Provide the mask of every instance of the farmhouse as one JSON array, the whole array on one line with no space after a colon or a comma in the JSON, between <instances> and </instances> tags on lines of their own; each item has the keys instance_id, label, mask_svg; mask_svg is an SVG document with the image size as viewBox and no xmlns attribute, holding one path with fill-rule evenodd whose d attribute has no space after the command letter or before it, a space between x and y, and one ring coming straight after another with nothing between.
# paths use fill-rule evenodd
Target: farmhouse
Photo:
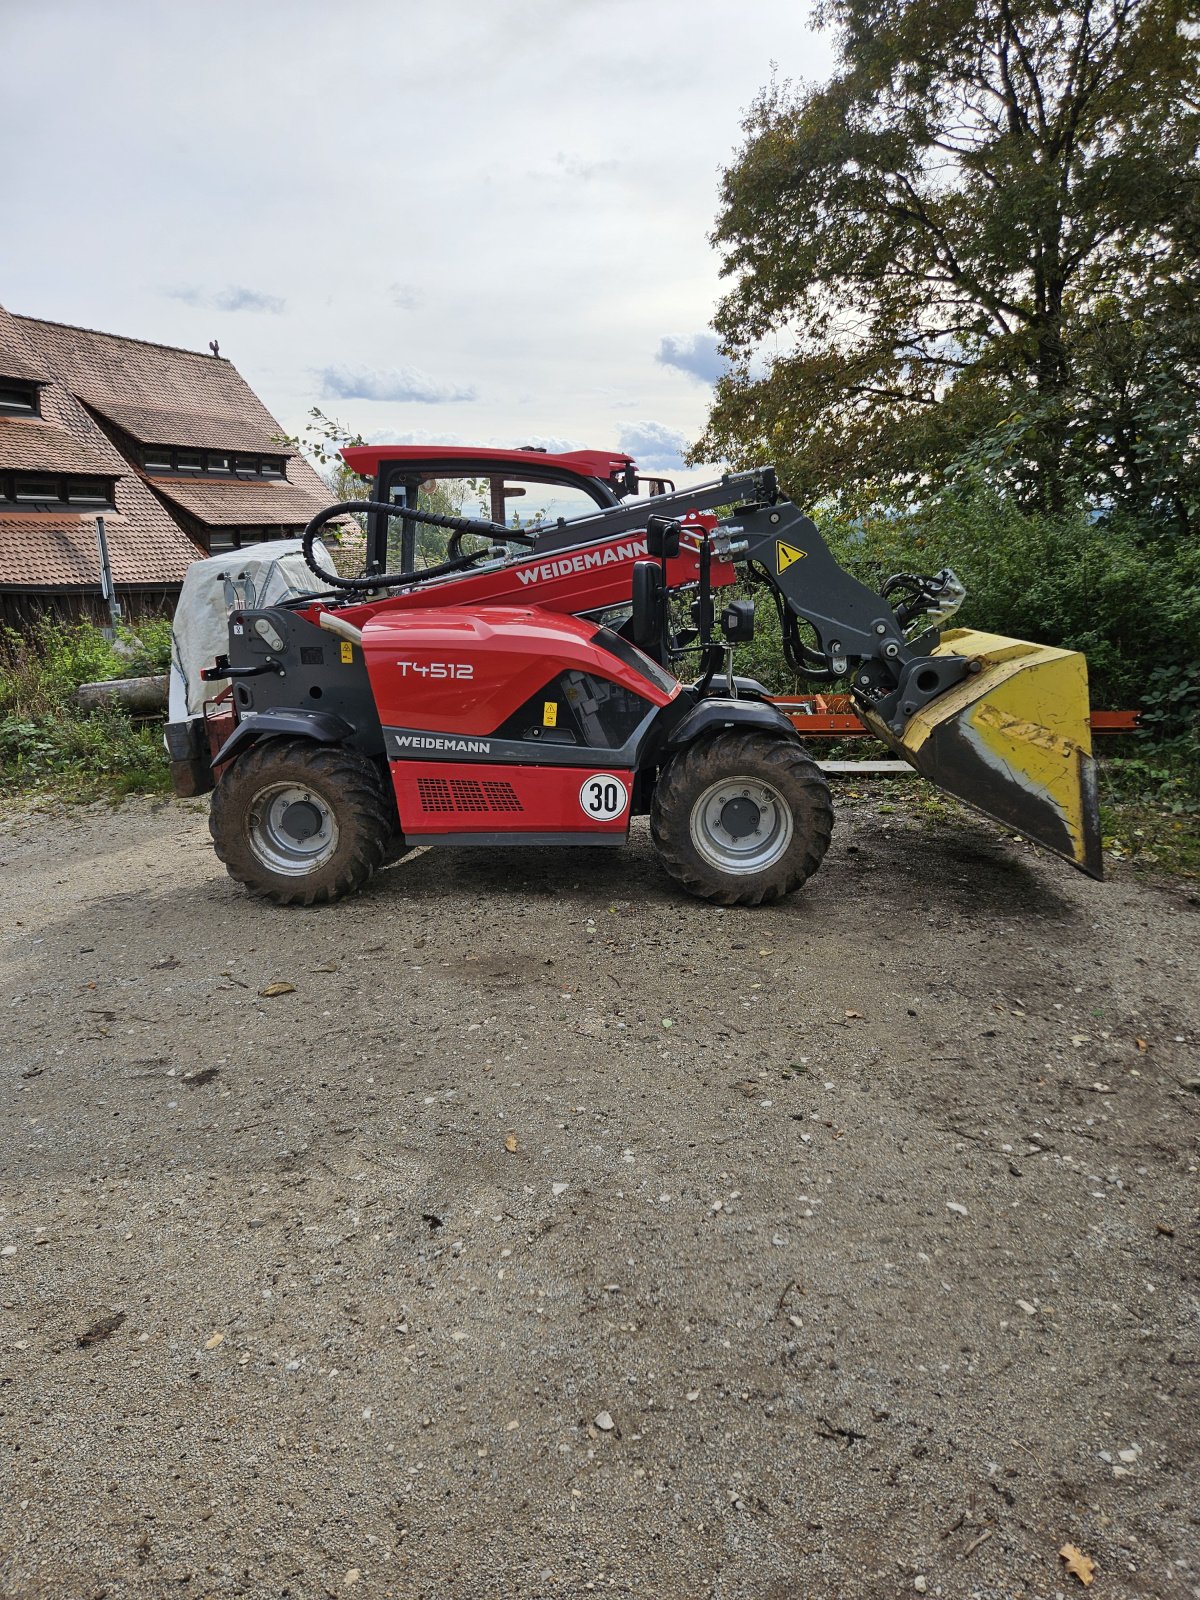
<instances>
[{"instance_id":1,"label":"farmhouse","mask_svg":"<svg viewBox=\"0 0 1200 1600\"><path fill-rule=\"evenodd\" d=\"M296 535L330 497L316 472L283 439L283 431L228 359L11 314L0 307L0 623L19 623L41 614L100 616L103 610L94 519L103 516L117 594L128 616L171 604L191 560L267 539Z\"/></svg>"}]
</instances>

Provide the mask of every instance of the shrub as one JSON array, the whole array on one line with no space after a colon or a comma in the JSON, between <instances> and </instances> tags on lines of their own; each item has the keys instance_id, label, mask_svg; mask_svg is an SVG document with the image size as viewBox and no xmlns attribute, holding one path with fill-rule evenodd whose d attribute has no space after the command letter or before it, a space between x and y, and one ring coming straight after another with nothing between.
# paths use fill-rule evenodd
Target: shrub
<instances>
[{"instance_id":1,"label":"shrub","mask_svg":"<svg viewBox=\"0 0 1200 1600\"><path fill-rule=\"evenodd\" d=\"M170 623L159 618L122 630L115 644L95 625L41 620L23 635L9 629L0 632L0 784L1 788L60 787L88 799L99 793L157 792L169 786L159 720L133 719L112 706L86 715L74 704L74 692L81 683L163 671L170 659Z\"/></svg>"}]
</instances>

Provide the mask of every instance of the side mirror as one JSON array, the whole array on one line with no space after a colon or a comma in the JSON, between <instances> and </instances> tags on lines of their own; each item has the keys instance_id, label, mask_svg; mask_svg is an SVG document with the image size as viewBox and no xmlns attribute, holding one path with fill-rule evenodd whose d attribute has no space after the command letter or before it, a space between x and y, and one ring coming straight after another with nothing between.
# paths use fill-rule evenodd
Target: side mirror
<instances>
[{"instance_id":1,"label":"side mirror","mask_svg":"<svg viewBox=\"0 0 1200 1600\"><path fill-rule=\"evenodd\" d=\"M658 559L669 559L678 556L680 547L680 525L677 520L653 515L647 519L646 534L648 555Z\"/></svg>"},{"instance_id":2,"label":"side mirror","mask_svg":"<svg viewBox=\"0 0 1200 1600\"><path fill-rule=\"evenodd\" d=\"M643 560L635 563L633 569L631 630L632 642L640 648L652 651L661 647L665 628L665 590L661 569L657 561Z\"/></svg>"}]
</instances>

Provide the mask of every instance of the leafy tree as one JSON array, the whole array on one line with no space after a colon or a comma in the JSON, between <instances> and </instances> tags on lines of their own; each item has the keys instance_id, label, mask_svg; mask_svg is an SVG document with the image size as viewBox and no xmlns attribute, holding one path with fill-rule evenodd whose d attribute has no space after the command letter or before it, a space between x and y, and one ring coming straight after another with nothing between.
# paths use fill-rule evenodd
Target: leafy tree
<instances>
[{"instance_id":1,"label":"leafy tree","mask_svg":"<svg viewBox=\"0 0 1200 1600\"><path fill-rule=\"evenodd\" d=\"M716 235L732 284L716 320L733 366L720 383L697 459L777 460L793 493L807 500L852 489L920 492L932 473L965 456L1028 507L1054 512L1081 501L1119 504L1187 525L1200 515L1200 465L1195 421L1200 395L1200 63L1196 42L1200 0L826 0L817 21L838 31L840 70L819 88L772 82L747 114L746 144L725 176Z\"/></svg>"}]
</instances>

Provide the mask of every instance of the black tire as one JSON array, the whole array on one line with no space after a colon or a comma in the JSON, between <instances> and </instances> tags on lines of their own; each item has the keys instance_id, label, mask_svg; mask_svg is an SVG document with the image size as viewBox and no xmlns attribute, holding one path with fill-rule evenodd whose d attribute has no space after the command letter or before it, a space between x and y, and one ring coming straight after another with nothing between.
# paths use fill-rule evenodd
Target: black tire
<instances>
[{"instance_id":1,"label":"black tire","mask_svg":"<svg viewBox=\"0 0 1200 1600\"><path fill-rule=\"evenodd\" d=\"M828 788L819 768L798 742L772 733L732 730L685 747L669 761L658 779L650 809L653 842L667 871L690 893L726 906L770 903L800 887L819 867L829 843L834 821Z\"/></svg>"},{"instance_id":2,"label":"black tire","mask_svg":"<svg viewBox=\"0 0 1200 1600\"><path fill-rule=\"evenodd\" d=\"M395 848L399 833L394 800L376 763L350 749L303 740L270 739L255 744L222 775L211 802L210 829L217 854L233 877L252 892L284 905L309 905L335 900L360 889Z\"/></svg>"}]
</instances>

